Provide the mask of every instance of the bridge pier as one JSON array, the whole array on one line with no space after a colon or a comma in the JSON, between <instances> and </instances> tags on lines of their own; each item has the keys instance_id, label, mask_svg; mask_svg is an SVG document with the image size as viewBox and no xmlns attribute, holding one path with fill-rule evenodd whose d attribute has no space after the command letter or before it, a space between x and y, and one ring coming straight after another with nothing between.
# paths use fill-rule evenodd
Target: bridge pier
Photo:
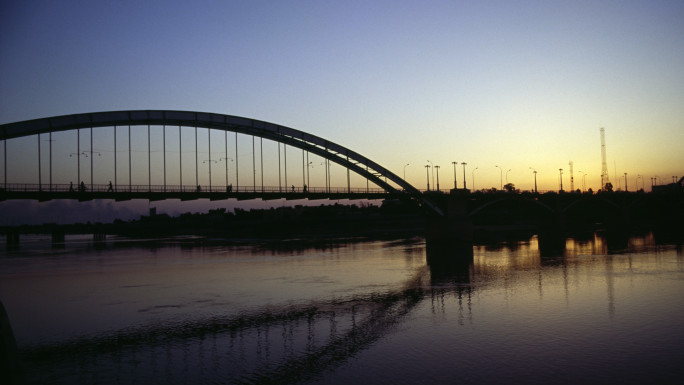
<instances>
[{"instance_id":1,"label":"bridge pier","mask_svg":"<svg viewBox=\"0 0 684 385\"><path fill-rule=\"evenodd\" d=\"M467 261L472 261L473 255L473 234L472 223L468 213L467 205L470 193L466 190L453 190L447 197L447 215L442 217L428 217L426 224L426 248L428 263L430 265L442 265L446 263L451 263Z\"/></svg>"},{"instance_id":2,"label":"bridge pier","mask_svg":"<svg viewBox=\"0 0 684 385\"><path fill-rule=\"evenodd\" d=\"M563 255L566 249L566 230L565 216L563 212L559 207L556 201L556 208L548 220L544 220L539 224L537 232L538 246L539 252L541 257L553 257Z\"/></svg>"}]
</instances>

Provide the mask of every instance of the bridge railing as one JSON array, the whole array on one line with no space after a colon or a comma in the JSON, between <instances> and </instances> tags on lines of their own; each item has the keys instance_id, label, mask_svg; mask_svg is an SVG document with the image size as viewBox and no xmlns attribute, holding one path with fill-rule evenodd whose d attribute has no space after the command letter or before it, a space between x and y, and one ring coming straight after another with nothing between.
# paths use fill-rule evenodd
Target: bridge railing
<instances>
[{"instance_id":1,"label":"bridge railing","mask_svg":"<svg viewBox=\"0 0 684 385\"><path fill-rule=\"evenodd\" d=\"M0 184L0 192L53 193L177 193L243 193L258 194L262 193L269 194L303 193L320 194L367 194L390 195L383 188L358 188L336 187L307 187L307 188L292 186L217 186L171 185L121 185L99 184L85 184L81 186L77 184L42 184L20 183L11 183L6 185Z\"/></svg>"}]
</instances>

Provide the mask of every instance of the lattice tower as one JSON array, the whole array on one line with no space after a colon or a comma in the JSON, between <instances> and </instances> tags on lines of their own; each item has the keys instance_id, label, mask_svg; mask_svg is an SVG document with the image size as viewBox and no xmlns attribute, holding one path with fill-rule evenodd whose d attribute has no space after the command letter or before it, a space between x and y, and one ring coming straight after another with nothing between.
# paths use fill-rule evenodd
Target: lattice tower
<instances>
[{"instance_id":1,"label":"lattice tower","mask_svg":"<svg viewBox=\"0 0 684 385\"><path fill-rule=\"evenodd\" d=\"M573 161L570 161L569 164L570 179L571 187L570 191L574 191L574 180L573 165Z\"/></svg>"},{"instance_id":2,"label":"lattice tower","mask_svg":"<svg viewBox=\"0 0 684 385\"><path fill-rule=\"evenodd\" d=\"M605 134L605 130L602 126L600 129L601 147L602 164L601 181L601 189L605 188L605 186L609 181L609 177L607 165L606 154Z\"/></svg>"}]
</instances>

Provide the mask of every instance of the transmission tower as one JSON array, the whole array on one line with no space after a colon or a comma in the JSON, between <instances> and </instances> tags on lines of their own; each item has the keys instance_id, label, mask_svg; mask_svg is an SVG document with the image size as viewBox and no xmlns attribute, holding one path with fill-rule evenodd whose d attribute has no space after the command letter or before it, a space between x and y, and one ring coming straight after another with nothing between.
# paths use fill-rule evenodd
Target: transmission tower
<instances>
[{"instance_id":1,"label":"transmission tower","mask_svg":"<svg viewBox=\"0 0 684 385\"><path fill-rule=\"evenodd\" d=\"M574 180L573 165L573 161L570 161L569 164L570 179L571 187L571 192L574 192Z\"/></svg>"},{"instance_id":2,"label":"transmission tower","mask_svg":"<svg viewBox=\"0 0 684 385\"><path fill-rule=\"evenodd\" d=\"M602 126L600 129L601 147L602 164L601 181L601 189L604 189L609 182L609 177L607 164L606 157L605 131L605 130Z\"/></svg>"}]
</instances>

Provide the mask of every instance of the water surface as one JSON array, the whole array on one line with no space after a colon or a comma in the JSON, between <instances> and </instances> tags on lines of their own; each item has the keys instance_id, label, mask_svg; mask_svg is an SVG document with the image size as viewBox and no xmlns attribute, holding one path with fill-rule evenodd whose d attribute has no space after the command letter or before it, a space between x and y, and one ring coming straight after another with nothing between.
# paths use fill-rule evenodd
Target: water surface
<instances>
[{"instance_id":1,"label":"water surface","mask_svg":"<svg viewBox=\"0 0 684 385\"><path fill-rule=\"evenodd\" d=\"M680 245L656 242L652 235L631 238L615 249L600 235L567 240L564 248L540 254L536 238L475 247L473 258L462 263L427 263L424 239L306 244L291 242L257 245L231 245L221 241L178 238L145 242L113 238L95 248L88 238L68 238L64 248L52 249L48 238L22 238L20 249L0 253L0 295L9 315L29 383L390 383L679 383L684 370L684 254Z\"/></svg>"}]
</instances>

